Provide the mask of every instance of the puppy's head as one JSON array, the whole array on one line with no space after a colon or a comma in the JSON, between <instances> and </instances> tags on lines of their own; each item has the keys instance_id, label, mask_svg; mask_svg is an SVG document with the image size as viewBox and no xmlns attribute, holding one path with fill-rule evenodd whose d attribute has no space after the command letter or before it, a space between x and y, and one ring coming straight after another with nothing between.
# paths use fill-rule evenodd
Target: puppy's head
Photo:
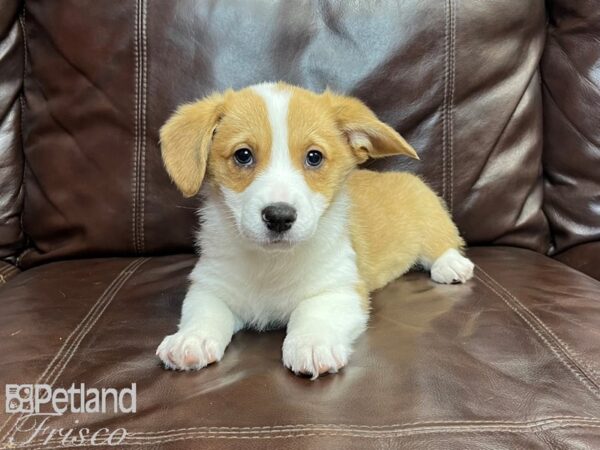
<instances>
[{"instance_id":1,"label":"puppy's head","mask_svg":"<svg viewBox=\"0 0 600 450\"><path fill-rule=\"evenodd\" d=\"M210 183L223 198L241 235L264 248L283 248L307 240L315 233L321 216L342 186L346 177L355 166L369 158L401 154L417 158L416 152L397 132L377 119L373 112L357 99L334 94L328 91L318 94L282 83L266 83L235 91L212 95L198 102L181 106L162 128L160 133L163 159L169 175L185 196L195 196L203 182Z\"/></svg>"}]
</instances>

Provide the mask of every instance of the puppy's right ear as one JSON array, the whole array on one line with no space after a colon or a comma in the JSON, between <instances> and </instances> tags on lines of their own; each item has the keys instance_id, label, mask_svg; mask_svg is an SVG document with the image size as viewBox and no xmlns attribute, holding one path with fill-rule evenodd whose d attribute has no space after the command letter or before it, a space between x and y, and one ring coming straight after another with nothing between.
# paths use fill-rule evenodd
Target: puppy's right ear
<instances>
[{"instance_id":1,"label":"puppy's right ear","mask_svg":"<svg viewBox=\"0 0 600 450\"><path fill-rule=\"evenodd\" d=\"M197 102L180 106L162 127L160 131L160 139L163 162L170 177L186 198L197 194L204 178L210 146L215 129L223 113L224 103L224 96L220 94L214 94Z\"/></svg>"}]
</instances>

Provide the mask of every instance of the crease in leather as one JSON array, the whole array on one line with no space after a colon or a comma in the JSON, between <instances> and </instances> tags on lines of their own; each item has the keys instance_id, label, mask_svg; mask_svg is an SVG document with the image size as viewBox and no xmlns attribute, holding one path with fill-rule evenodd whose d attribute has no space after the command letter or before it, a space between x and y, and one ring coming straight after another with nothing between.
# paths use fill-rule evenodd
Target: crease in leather
<instances>
[{"instance_id":1,"label":"crease in leather","mask_svg":"<svg viewBox=\"0 0 600 450\"><path fill-rule=\"evenodd\" d=\"M123 268L113 279L97 300L88 311L88 312L64 341L61 347L44 371L35 382L35 384L46 384L53 385L63 372L74 355L80 344L88 334L123 286L131 277L150 258L137 258L132 261ZM13 418L18 416L17 420L1 439L0 443L8 442L12 435L17 431L15 428L23 414L12 414L0 427L1 432ZM60 364L60 370L56 372L59 366Z\"/></svg>"},{"instance_id":2,"label":"crease in leather","mask_svg":"<svg viewBox=\"0 0 600 450\"><path fill-rule=\"evenodd\" d=\"M76 73L82 77L90 86L94 88L94 92L99 93L106 100L108 105L111 105L112 111L120 116L124 121L126 117L116 105L110 96L105 92L103 88L99 85L84 71L73 62L59 45L52 39L52 35L44 26L43 22L38 22L37 24L44 32L44 42L50 43L51 48L55 50L58 56ZM44 98L48 104L48 97L44 95ZM42 89L40 85L40 90Z\"/></svg>"},{"instance_id":3,"label":"crease in leather","mask_svg":"<svg viewBox=\"0 0 600 450\"><path fill-rule=\"evenodd\" d=\"M561 115L573 131L574 131L582 138L592 146L598 148L600 147L600 145L594 142L576 126L574 122L559 105L554 96L550 87L547 83L545 79L542 79L542 82L550 99L553 103L556 109Z\"/></svg>"},{"instance_id":4,"label":"crease in leather","mask_svg":"<svg viewBox=\"0 0 600 450\"><path fill-rule=\"evenodd\" d=\"M552 332L550 328L534 314L503 286L496 280L477 264L476 268L490 280L488 283L480 277L476 275L474 277L486 286L500 298L526 323L557 358L591 393L600 399L600 388L597 381L594 377L595 372L587 365L574 356L566 344ZM508 298L502 295L489 283L491 282L509 296ZM527 314L535 323L533 323L523 314ZM515 305L508 299L510 298L514 299ZM519 311L521 308L523 312Z\"/></svg>"},{"instance_id":5,"label":"crease in leather","mask_svg":"<svg viewBox=\"0 0 600 450\"><path fill-rule=\"evenodd\" d=\"M585 75L582 72L560 42L558 36L554 36L550 34L553 40L552 40L556 45L558 49L562 52L569 64L573 69L579 78L587 82L587 83L598 96L600 96L600 88L591 80Z\"/></svg>"},{"instance_id":6,"label":"crease in leather","mask_svg":"<svg viewBox=\"0 0 600 450\"><path fill-rule=\"evenodd\" d=\"M487 154L488 154L488 158L496 152L499 143L504 135L516 113L519 107L523 101L526 95L530 89L535 78L539 73L539 68L537 63L533 69L525 84L523 89L514 105L506 121L500 131L495 141ZM481 176L481 172L480 172L477 177L478 180Z\"/></svg>"}]
</instances>

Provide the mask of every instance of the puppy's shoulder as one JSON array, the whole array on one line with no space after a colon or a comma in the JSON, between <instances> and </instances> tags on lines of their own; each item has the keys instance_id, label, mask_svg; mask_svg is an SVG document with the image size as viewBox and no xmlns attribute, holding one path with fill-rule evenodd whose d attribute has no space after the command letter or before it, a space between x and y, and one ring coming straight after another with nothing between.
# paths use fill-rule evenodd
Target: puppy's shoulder
<instances>
[{"instance_id":1,"label":"puppy's shoulder","mask_svg":"<svg viewBox=\"0 0 600 450\"><path fill-rule=\"evenodd\" d=\"M355 201L368 200L372 201L373 199L391 196L397 199L413 194L418 194L424 191L430 190L426 184L416 175L406 172L375 172L370 170L363 169L353 171L350 175L347 182L349 191L351 196Z\"/></svg>"}]
</instances>

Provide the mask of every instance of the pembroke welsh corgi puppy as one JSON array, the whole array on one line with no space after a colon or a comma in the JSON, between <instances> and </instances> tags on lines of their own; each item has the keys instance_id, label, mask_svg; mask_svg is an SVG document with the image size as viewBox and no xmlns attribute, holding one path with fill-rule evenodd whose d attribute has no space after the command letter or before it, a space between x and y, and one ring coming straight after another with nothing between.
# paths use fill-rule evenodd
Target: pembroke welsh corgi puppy
<instances>
[{"instance_id":1,"label":"pembroke welsh corgi puppy","mask_svg":"<svg viewBox=\"0 0 600 450\"><path fill-rule=\"evenodd\" d=\"M190 276L191 284L184 300L178 332L163 339L156 352L167 368L185 370L199 369L220 360L234 333L244 328L265 329L288 325L282 352L283 364L295 373L309 374L313 379L346 366L354 340L366 329L369 313L369 293L380 288L418 264L430 270L431 278L438 283L466 282L472 276L474 264L462 254L463 242L442 201L417 177L408 173L377 173L356 168L367 159L401 154L418 159L416 152L394 129L378 120L374 113L359 100L326 91L320 95L285 83L264 83L236 91L229 90L180 107L162 128L160 134L163 160L170 177L185 196L195 196L202 188L201 228L197 236L201 256Z\"/></svg>"}]
</instances>

